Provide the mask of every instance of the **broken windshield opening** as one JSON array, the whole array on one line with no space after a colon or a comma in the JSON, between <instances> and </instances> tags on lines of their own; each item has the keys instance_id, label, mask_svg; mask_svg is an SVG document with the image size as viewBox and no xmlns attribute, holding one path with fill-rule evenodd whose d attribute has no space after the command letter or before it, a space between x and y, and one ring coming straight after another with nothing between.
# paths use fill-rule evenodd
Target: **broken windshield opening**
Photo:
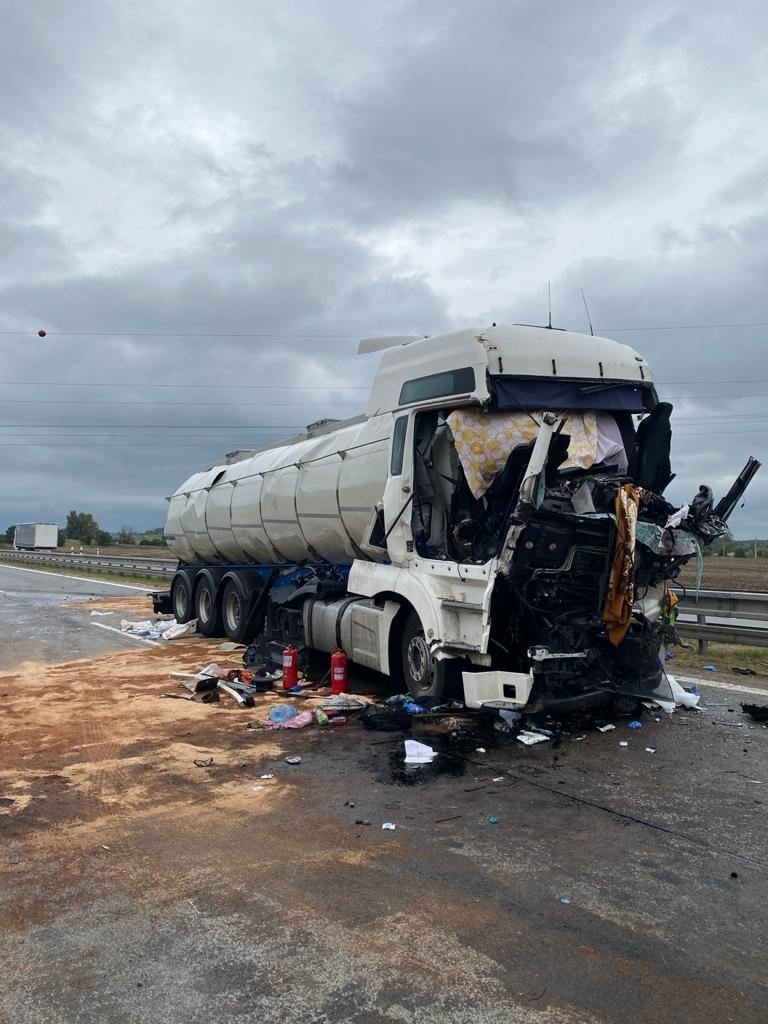
<instances>
[{"instance_id":1,"label":"broken windshield opening","mask_svg":"<svg viewBox=\"0 0 768 1024\"><path fill-rule=\"evenodd\" d=\"M482 410L474 406L444 412L426 412L418 415L414 435L414 494L413 531L416 550L426 557L482 564L496 554L509 513L516 503L544 414L507 410ZM559 511L576 511L584 506L585 494L581 478L598 473L625 475L635 435L630 414L575 411L559 414L559 425L548 456L542 498L543 505ZM573 506L573 494L580 494Z\"/></svg>"}]
</instances>

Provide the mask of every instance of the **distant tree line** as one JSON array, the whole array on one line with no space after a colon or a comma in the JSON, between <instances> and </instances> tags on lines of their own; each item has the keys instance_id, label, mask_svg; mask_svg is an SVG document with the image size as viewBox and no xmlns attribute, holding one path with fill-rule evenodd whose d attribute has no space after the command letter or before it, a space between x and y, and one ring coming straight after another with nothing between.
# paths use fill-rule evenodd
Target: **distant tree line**
<instances>
[{"instance_id":1,"label":"distant tree line","mask_svg":"<svg viewBox=\"0 0 768 1024\"><path fill-rule=\"evenodd\" d=\"M58 531L58 545L107 546L115 544L124 545L136 545L161 547L165 545L162 527L144 532L137 532L131 525L124 525L114 534L103 529L91 513L72 510L67 514L65 526ZM0 543L13 544L15 529L15 524L8 527L0 538Z\"/></svg>"}]
</instances>

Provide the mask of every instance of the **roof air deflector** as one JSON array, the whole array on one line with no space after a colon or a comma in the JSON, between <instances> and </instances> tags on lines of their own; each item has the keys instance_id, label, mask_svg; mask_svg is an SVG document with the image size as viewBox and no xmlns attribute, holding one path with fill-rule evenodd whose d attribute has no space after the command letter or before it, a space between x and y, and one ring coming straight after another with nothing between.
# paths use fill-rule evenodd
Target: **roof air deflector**
<instances>
[{"instance_id":1,"label":"roof air deflector","mask_svg":"<svg viewBox=\"0 0 768 1024\"><path fill-rule=\"evenodd\" d=\"M358 355L367 354L399 346L406 345L413 342L423 340L424 336L383 336L362 339L359 344L358 349Z\"/></svg>"}]
</instances>

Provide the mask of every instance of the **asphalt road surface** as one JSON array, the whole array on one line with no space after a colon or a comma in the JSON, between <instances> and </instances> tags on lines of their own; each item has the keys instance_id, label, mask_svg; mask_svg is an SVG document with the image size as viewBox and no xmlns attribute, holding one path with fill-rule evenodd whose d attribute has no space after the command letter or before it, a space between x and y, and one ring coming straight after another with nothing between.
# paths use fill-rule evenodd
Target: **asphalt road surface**
<instances>
[{"instance_id":1,"label":"asphalt road surface","mask_svg":"<svg viewBox=\"0 0 768 1024\"><path fill-rule=\"evenodd\" d=\"M768 730L742 714L735 690L705 689L705 712L645 713L640 731L617 718L615 732L577 731L569 738L529 748L470 722L471 735L453 745L445 725L416 721L414 736L441 749L434 768L404 774L401 736L367 732L359 726L275 733L245 728L283 696L266 694L252 710L163 699L171 670L188 670L221 656L213 642L190 640L48 667L44 691L38 679L0 673L4 736L0 781L0 1017L3 1024L251 1024L447 1024L727 1024L763 1024L768 1018ZM67 640L82 644L85 619L70 619L49 596L27 620L37 631L50 626L67 661Z\"/></svg>"},{"instance_id":2,"label":"asphalt road surface","mask_svg":"<svg viewBox=\"0 0 768 1024\"><path fill-rule=\"evenodd\" d=\"M146 593L146 589L98 581L83 580L59 574L0 564L0 632L1 646L0 669L12 667L16 664L30 660L49 663L87 657L116 650L134 648L134 642L107 630L95 628L87 608L81 607L82 603L92 597L136 596Z\"/></svg>"}]
</instances>

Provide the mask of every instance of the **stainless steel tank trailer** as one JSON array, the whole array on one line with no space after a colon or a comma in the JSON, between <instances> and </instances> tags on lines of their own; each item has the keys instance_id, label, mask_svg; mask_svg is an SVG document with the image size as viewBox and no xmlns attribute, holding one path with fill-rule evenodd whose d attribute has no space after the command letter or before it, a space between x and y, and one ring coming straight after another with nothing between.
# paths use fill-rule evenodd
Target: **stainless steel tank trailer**
<instances>
[{"instance_id":1,"label":"stainless steel tank trailer","mask_svg":"<svg viewBox=\"0 0 768 1024\"><path fill-rule=\"evenodd\" d=\"M707 486L680 509L662 497L670 481L671 404L659 401L648 362L632 348L609 339L537 327L514 325L462 330L436 337L370 339L361 343L361 353L384 350L364 415L344 421L322 421L302 434L254 451L238 451L192 474L169 499L165 538L179 562L168 597L158 596L156 607L169 607L181 623L196 618L201 633L259 645L263 652L277 657L287 644L299 648L305 658L341 647L351 661L389 675L416 698L462 692L468 705L580 708L617 694L669 696L659 655L670 586L686 561L701 560L702 548L726 532L728 519L761 463L751 457L727 494L716 505Z\"/></svg>"}]
</instances>

